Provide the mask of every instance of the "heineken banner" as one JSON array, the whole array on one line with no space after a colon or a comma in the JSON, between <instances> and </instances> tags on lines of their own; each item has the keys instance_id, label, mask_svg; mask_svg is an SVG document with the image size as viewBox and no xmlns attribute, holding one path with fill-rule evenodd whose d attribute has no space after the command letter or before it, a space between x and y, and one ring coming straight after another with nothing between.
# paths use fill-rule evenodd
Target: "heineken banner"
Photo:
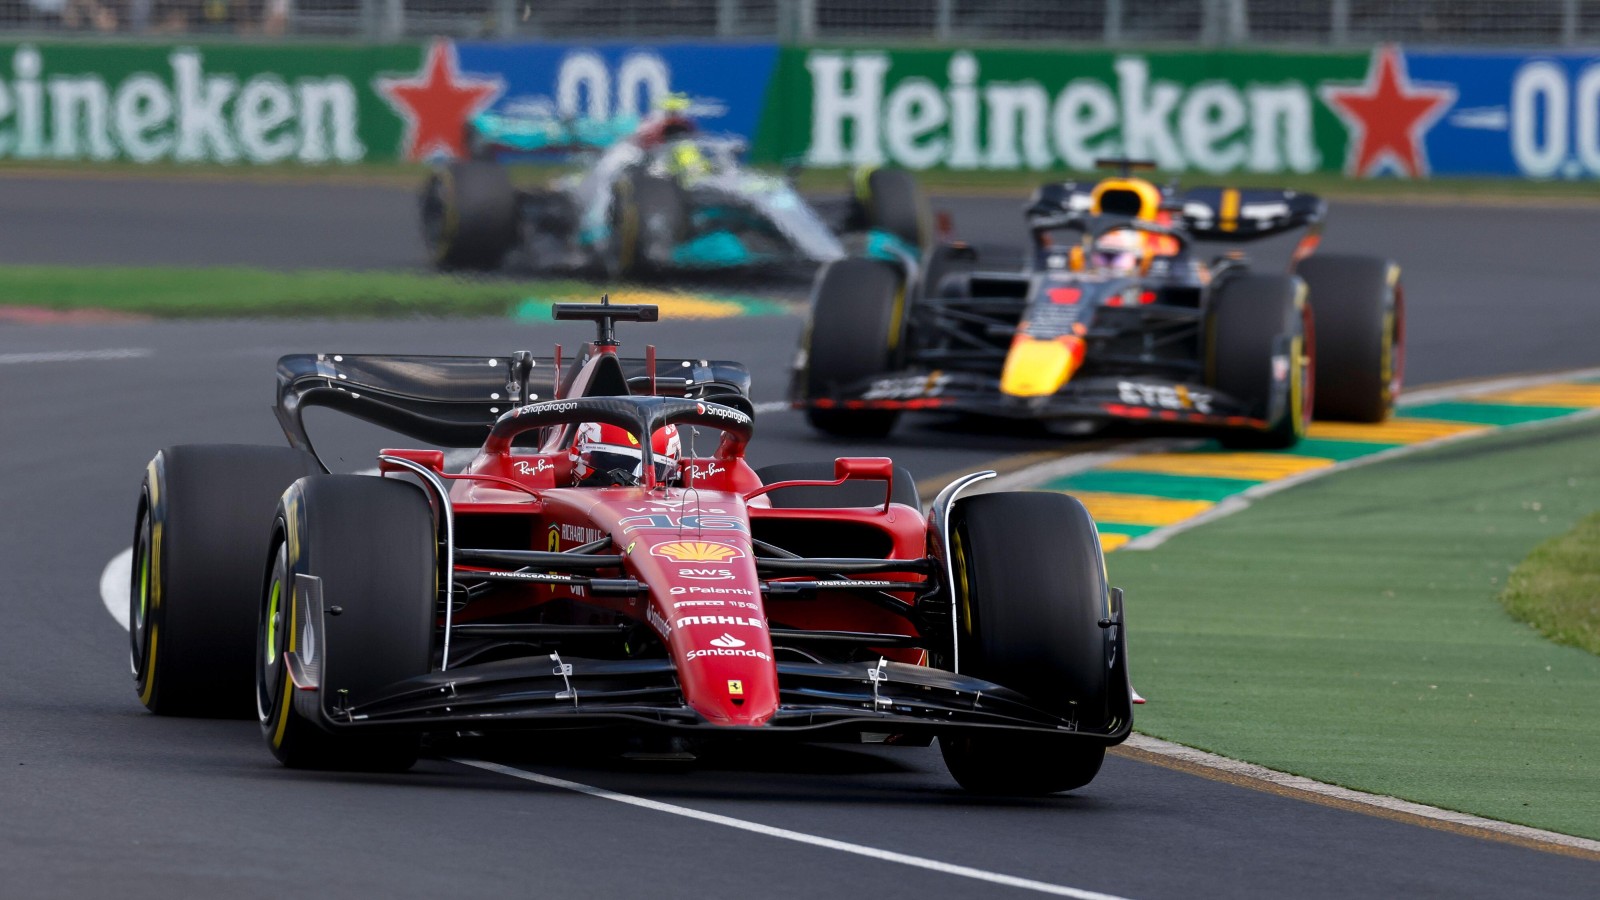
<instances>
[{"instance_id":1,"label":"heineken banner","mask_svg":"<svg viewBox=\"0 0 1600 900\"><path fill-rule=\"evenodd\" d=\"M8 60L0 62L0 158L23 159L199 163L347 163L392 156L401 139L402 121L382 108L372 82L376 71L416 69L420 52L416 46L173 46L84 43L38 43L3 46Z\"/></svg>"},{"instance_id":2,"label":"heineken banner","mask_svg":"<svg viewBox=\"0 0 1600 900\"><path fill-rule=\"evenodd\" d=\"M1123 156L1153 160L1162 168L1212 171L1305 172L1337 167L1346 141L1337 116L1317 95L1318 85L1329 80L1360 81L1366 54L1127 53L1025 50L983 51L785 49L772 87L758 146L771 157L801 156L814 165L887 163L920 169L935 166L957 169L1089 169L1098 157Z\"/></svg>"},{"instance_id":3,"label":"heineken banner","mask_svg":"<svg viewBox=\"0 0 1600 900\"><path fill-rule=\"evenodd\" d=\"M709 128L753 136L777 55L776 46L667 44L658 46L456 43L442 40L423 45L360 46L207 44L174 46L55 42L0 44L0 109L0 159L265 164L281 163L332 164L460 156L467 119L483 110L517 108L568 119L645 115L668 92L684 92L716 102Z\"/></svg>"},{"instance_id":4,"label":"heineken banner","mask_svg":"<svg viewBox=\"0 0 1600 900\"><path fill-rule=\"evenodd\" d=\"M646 115L668 92L690 95L706 129L744 137L756 162L841 166L872 164L959 170L1083 170L1104 155L1146 158L1169 170L1278 173L1341 172L1352 177L1506 176L1561 178L1600 177L1600 54L1422 51L1386 46L1352 52L1003 50L842 48L700 43L503 43L438 41L380 46L28 42L0 47L0 159L316 165L451 157L462 153L464 123L482 110L597 120Z\"/></svg>"},{"instance_id":5,"label":"heineken banner","mask_svg":"<svg viewBox=\"0 0 1600 900\"><path fill-rule=\"evenodd\" d=\"M1600 176L1600 53L1578 51L1555 53L1412 50L1387 46L1351 53L910 50L795 48L782 50L756 145L765 159L804 159L815 165L886 163L909 167L993 170L1087 168L1097 156L1151 158L1163 168L1209 172L1341 172L1351 177L1505 176L1574 178Z\"/></svg>"}]
</instances>

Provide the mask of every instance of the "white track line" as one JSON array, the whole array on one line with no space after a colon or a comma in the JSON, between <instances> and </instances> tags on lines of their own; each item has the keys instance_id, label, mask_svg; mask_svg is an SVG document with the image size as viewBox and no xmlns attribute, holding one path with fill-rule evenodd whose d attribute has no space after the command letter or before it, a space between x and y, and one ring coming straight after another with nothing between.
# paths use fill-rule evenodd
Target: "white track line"
<instances>
[{"instance_id":1,"label":"white track line","mask_svg":"<svg viewBox=\"0 0 1600 900\"><path fill-rule=\"evenodd\" d=\"M100 577L99 586L102 601L111 615L125 631L129 628L131 573L133 548L129 547L117 554L107 563Z\"/></svg>"},{"instance_id":2,"label":"white track line","mask_svg":"<svg viewBox=\"0 0 1600 900\"><path fill-rule=\"evenodd\" d=\"M1553 832L1424 805L1385 795L1373 794L1341 787L1235 760L1178 744L1136 733L1130 736L1125 746L1205 768L1349 803L1399 813L1452 825L1483 830L1539 843L1557 845L1590 853L1600 853L1600 841Z\"/></svg>"},{"instance_id":3,"label":"white track line","mask_svg":"<svg viewBox=\"0 0 1600 900\"><path fill-rule=\"evenodd\" d=\"M1018 877L804 833L639 797L489 762L453 757L454 762L499 774L642 808L761 835L985 882L993 884L1083 900L1122 900L1116 896Z\"/></svg>"},{"instance_id":4,"label":"white track line","mask_svg":"<svg viewBox=\"0 0 1600 900\"><path fill-rule=\"evenodd\" d=\"M111 348L113 349L30 352L0 354L0 364L19 364L90 361L145 358L151 355L152 350L145 348Z\"/></svg>"},{"instance_id":5,"label":"white track line","mask_svg":"<svg viewBox=\"0 0 1600 900\"><path fill-rule=\"evenodd\" d=\"M754 404L754 410L757 414L777 412L787 410L791 408L791 403L787 401L773 401Z\"/></svg>"}]
</instances>

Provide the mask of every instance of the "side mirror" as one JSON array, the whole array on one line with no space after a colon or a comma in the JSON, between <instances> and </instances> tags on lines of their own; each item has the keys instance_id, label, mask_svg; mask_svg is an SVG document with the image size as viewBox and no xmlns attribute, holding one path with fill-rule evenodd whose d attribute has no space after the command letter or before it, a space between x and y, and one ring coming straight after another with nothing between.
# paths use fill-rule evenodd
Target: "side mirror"
<instances>
[{"instance_id":1,"label":"side mirror","mask_svg":"<svg viewBox=\"0 0 1600 900\"><path fill-rule=\"evenodd\" d=\"M836 480L880 480L892 482L894 474L894 464L892 459L885 457L842 457L835 460L834 476Z\"/></svg>"}]
</instances>

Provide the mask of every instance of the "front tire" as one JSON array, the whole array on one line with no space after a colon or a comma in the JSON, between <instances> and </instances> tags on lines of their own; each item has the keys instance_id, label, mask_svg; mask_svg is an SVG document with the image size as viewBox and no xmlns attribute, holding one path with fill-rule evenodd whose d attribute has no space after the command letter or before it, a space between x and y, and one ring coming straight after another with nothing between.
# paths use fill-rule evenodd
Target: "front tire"
<instances>
[{"instance_id":1,"label":"front tire","mask_svg":"<svg viewBox=\"0 0 1600 900\"><path fill-rule=\"evenodd\" d=\"M261 556L270 541L273 508L289 484L322 468L310 454L287 447L231 445L178 445L161 450L148 465L137 513L130 592L129 636L136 691L142 703L155 714L244 718L253 710L248 687Z\"/></svg>"},{"instance_id":2,"label":"front tire","mask_svg":"<svg viewBox=\"0 0 1600 900\"><path fill-rule=\"evenodd\" d=\"M898 367L904 351L907 296L903 279L894 267L879 261L851 258L829 263L818 273L812 295L810 324L806 340L805 394L808 400L830 399L838 390L875 375L888 374ZM878 438L888 435L900 415L898 410L830 408L807 408L808 422L823 432L836 436Z\"/></svg>"},{"instance_id":3,"label":"front tire","mask_svg":"<svg viewBox=\"0 0 1600 900\"><path fill-rule=\"evenodd\" d=\"M1211 295L1208 316L1209 355L1208 383L1227 395L1246 402L1267 425L1264 430L1229 430L1217 438L1224 447L1242 449L1286 449L1298 443L1308 429L1312 414L1315 379L1316 334L1303 283L1295 277L1252 273L1229 278ZM1280 390L1279 367L1285 368L1281 384L1287 391L1281 404L1274 403L1274 393Z\"/></svg>"},{"instance_id":4,"label":"front tire","mask_svg":"<svg viewBox=\"0 0 1600 900\"><path fill-rule=\"evenodd\" d=\"M432 175L424 186L422 201L422 219L425 242L435 267L445 270L492 270L499 267L507 253L517 244L519 236L518 197L503 166L483 160L452 162Z\"/></svg>"},{"instance_id":5,"label":"front tire","mask_svg":"<svg viewBox=\"0 0 1600 900\"><path fill-rule=\"evenodd\" d=\"M291 768L394 771L410 769L418 757L421 736L416 733L365 730L363 726L325 725L329 710L366 701L394 683L432 671L437 594L436 579L437 545L431 509L423 491L409 483L370 476L329 475L297 481L280 503L265 589L261 590L256 661L256 701L263 734L275 757ZM293 682L287 656L292 653L319 676L316 690L299 690ZM298 576L310 576L320 583L323 615L317 620Z\"/></svg>"},{"instance_id":6,"label":"front tire","mask_svg":"<svg viewBox=\"0 0 1600 900\"><path fill-rule=\"evenodd\" d=\"M1391 415L1402 386L1404 367L1404 304L1399 265L1390 260L1364 256L1315 255L1301 261L1295 271L1308 285L1317 334L1316 381L1319 389L1314 414L1318 420L1381 423Z\"/></svg>"},{"instance_id":7,"label":"front tire","mask_svg":"<svg viewBox=\"0 0 1600 900\"><path fill-rule=\"evenodd\" d=\"M1111 614L1103 558L1095 525L1082 503L1067 495L1042 491L984 494L960 502L952 541L960 671L1017 690L1047 712L1076 720L1083 729L1106 729L1113 715L1113 639L1099 623ZM963 789L988 794L1035 795L1071 790L1090 783L1102 765L1106 744L1087 737L985 731L941 735L939 741L946 766Z\"/></svg>"}]
</instances>

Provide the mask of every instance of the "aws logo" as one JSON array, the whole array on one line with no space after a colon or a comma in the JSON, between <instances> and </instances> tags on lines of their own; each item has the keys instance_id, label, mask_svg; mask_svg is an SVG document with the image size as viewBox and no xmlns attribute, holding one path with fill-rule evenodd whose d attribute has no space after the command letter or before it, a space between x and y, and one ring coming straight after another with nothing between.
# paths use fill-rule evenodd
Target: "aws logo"
<instances>
[{"instance_id":1,"label":"aws logo","mask_svg":"<svg viewBox=\"0 0 1600 900\"><path fill-rule=\"evenodd\" d=\"M651 550L652 555L677 562L715 562L720 563L743 557L743 552L736 547L724 543L712 541L675 541L654 546Z\"/></svg>"}]
</instances>

